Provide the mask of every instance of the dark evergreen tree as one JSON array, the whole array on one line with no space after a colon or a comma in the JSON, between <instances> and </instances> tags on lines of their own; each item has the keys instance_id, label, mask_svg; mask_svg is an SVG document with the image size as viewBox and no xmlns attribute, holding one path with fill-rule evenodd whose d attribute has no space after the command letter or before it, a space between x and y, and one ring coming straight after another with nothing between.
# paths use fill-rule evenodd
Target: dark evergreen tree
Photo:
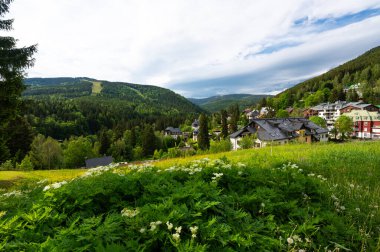
<instances>
[{"instance_id":1,"label":"dark evergreen tree","mask_svg":"<svg viewBox=\"0 0 380 252\"><path fill-rule=\"evenodd\" d=\"M146 124L143 130L141 138L143 152L144 156L149 156L153 155L154 151L157 149L156 144L157 143L153 128L152 127L151 125L147 124Z\"/></svg>"},{"instance_id":2,"label":"dark evergreen tree","mask_svg":"<svg viewBox=\"0 0 380 252\"><path fill-rule=\"evenodd\" d=\"M228 115L226 110L222 110L221 113L221 124L222 130L221 134L224 139L228 136L228 126L227 119Z\"/></svg>"},{"instance_id":3,"label":"dark evergreen tree","mask_svg":"<svg viewBox=\"0 0 380 252\"><path fill-rule=\"evenodd\" d=\"M199 126L198 141L198 145L201 150L207 150L210 148L210 144L208 128L208 120L206 115L202 113L199 118Z\"/></svg>"},{"instance_id":4,"label":"dark evergreen tree","mask_svg":"<svg viewBox=\"0 0 380 252\"><path fill-rule=\"evenodd\" d=\"M6 143L9 137L5 134L4 129L8 123L17 113L20 103L21 92L26 88L23 83L24 71L27 68L32 66L33 62L32 54L36 51L36 46L25 47L21 48L16 48L16 40L12 37L6 37L0 36L0 113L0 141L0 145L4 152L4 153L8 153ZM12 29L13 20L7 20L3 19L4 15L9 12L9 6L12 0L0 0L0 30L7 31ZM0 155L0 163L4 161L4 157L8 155Z\"/></svg>"},{"instance_id":5,"label":"dark evergreen tree","mask_svg":"<svg viewBox=\"0 0 380 252\"><path fill-rule=\"evenodd\" d=\"M109 149L111 145L111 138L108 131L106 130L102 130L99 135L99 139L100 145L99 154L104 155L106 155L107 154Z\"/></svg>"}]
</instances>

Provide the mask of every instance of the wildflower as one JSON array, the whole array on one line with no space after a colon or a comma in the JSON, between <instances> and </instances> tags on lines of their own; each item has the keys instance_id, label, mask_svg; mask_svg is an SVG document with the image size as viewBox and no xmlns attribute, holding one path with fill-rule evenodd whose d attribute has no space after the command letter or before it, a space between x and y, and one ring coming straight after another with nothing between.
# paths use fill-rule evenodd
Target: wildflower
<instances>
[{"instance_id":1,"label":"wildflower","mask_svg":"<svg viewBox=\"0 0 380 252\"><path fill-rule=\"evenodd\" d=\"M144 228L142 228L138 231L141 233L145 233L146 231L146 229Z\"/></svg>"},{"instance_id":2,"label":"wildflower","mask_svg":"<svg viewBox=\"0 0 380 252\"><path fill-rule=\"evenodd\" d=\"M213 173L214 176L213 179L216 179L224 175L222 174L224 173Z\"/></svg>"},{"instance_id":3,"label":"wildflower","mask_svg":"<svg viewBox=\"0 0 380 252\"><path fill-rule=\"evenodd\" d=\"M198 229L198 226L193 226L195 227L190 227L190 230L192 234L196 234Z\"/></svg>"},{"instance_id":4,"label":"wildflower","mask_svg":"<svg viewBox=\"0 0 380 252\"><path fill-rule=\"evenodd\" d=\"M150 227L150 231L154 231L157 227L158 226L154 224L156 223L152 222L150 224L151 229Z\"/></svg>"},{"instance_id":5,"label":"wildflower","mask_svg":"<svg viewBox=\"0 0 380 252\"><path fill-rule=\"evenodd\" d=\"M4 197L17 196L21 196L22 194L22 192L20 191L11 191L11 192L3 194L2 196Z\"/></svg>"},{"instance_id":6,"label":"wildflower","mask_svg":"<svg viewBox=\"0 0 380 252\"><path fill-rule=\"evenodd\" d=\"M181 233L182 228L180 225L179 227L175 227L176 233L179 233L177 234Z\"/></svg>"},{"instance_id":7,"label":"wildflower","mask_svg":"<svg viewBox=\"0 0 380 252\"><path fill-rule=\"evenodd\" d=\"M242 170L241 172L240 170L238 173L239 176L243 174Z\"/></svg>"},{"instance_id":8,"label":"wildflower","mask_svg":"<svg viewBox=\"0 0 380 252\"><path fill-rule=\"evenodd\" d=\"M42 184L48 182L48 180L46 179L42 180L41 180L36 183L38 184Z\"/></svg>"},{"instance_id":9,"label":"wildflower","mask_svg":"<svg viewBox=\"0 0 380 252\"><path fill-rule=\"evenodd\" d=\"M121 213L123 217L127 217L132 218L139 214L139 212L140 212L138 208L134 209L136 210L131 210L127 208L124 208L121 212Z\"/></svg>"},{"instance_id":10,"label":"wildflower","mask_svg":"<svg viewBox=\"0 0 380 252\"><path fill-rule=\"evenodd\" d=\"M334 201L338 201L339 199L333 194L331 197Z\"/></svg>"},{"instance_id":11,"label":"wildflower","mask_svg":"<svg viewBox=\"0 0 380 252\"><path fill-rule=\"evenodd\" d=\"M263 209L265 207L265 203L261 203L260 205Z\"/></svg>"},{"instance_id":12,"label":"wildflower","mask_svg":"<svg viewBox=\"0 0 380 252\"><path fill-rule=\"evenodd\" d=\"M322 175L319 175L316 177L321 179L322 177Z\"/></svg>"},{"instance_id":13,"label":"wildflower","mask_svg":"<svg viewBox=\"0 0 380 252\"><path fill-rule=\"evenodd\" d=\"M346 207L342 206L339 208L343 211L346 209L344 208Z\"/></svg>"},{"instance_id":14,"label":"wildflower","mask_svg":"<svg viewBox=\"0 0 380 252\"><path fill-rule=\"evenodd\" d=\"M309 238L305 238L305 239L307 243L311 243L311 240Z\"/></svg>"},{"instance_id":15,"label":"wildflower","mask_svg":"<svg viewBox=\"0 0 380 252\"><path fill-rule=\"evenodd\" d=\"M287 237L287 241L289 245L293 244L294 242L294 240L293 239L289 237L288 239Z\"/></svg>"},{"instance_id":16,"label":"wildflower","mask_svg":"<svg viewBox=\"0 0 380 252\"><path fill-rule=\"evenodd\" d=\"M173 226L173 224L168 221L166 223L168 230L172 230Z\"/></svg>"},{"instance_id":17,"label":"wildflower","mask_svg":"<svg viewBox=\"0 0 380 252\"><path fill-rule=\"evenodd\" d=\"M67 181L63 181L61 182L57 182L50 185L45 186L43 190L44 191L46 191L52 189L57 189L61 187L63 185L67 184Z\"/></svg>"},{"instance_id":18,"label":"wildflower","mask_svg":"<svg viewBox=\"0 0 380 252\"><path fill-rule=\"evenodd\" d=\"M358 212L360 212L360 208L358 208L354 209Z\"/></svg>"},{"instance_id":19,"label":"wildflower","mask_svg":"<svg viewBox=\"0 0 380 252\"><path fill-rule=\"evenodd\" d=\"M302 240L298 235L295 235L292 237L295 241L302 242Z\"/></svg>"},{"instance_id":20,"label":"wildflower","mask_svg":"<svg viewBox=\"0 0 380 252\"><path fill-rule=\"evenodd\" d=\"M172 235L174 240L177 242L181 241L180 240L180 234L178 233L176 233Z\"/></svg>"},{"instance_id":21,"label":"wildflower","mask_svg":"<svg viewBox=\"0 0 380 252\"><path fill-rule=\"evenodd\" d=\"M192 238L194 239L198 236L196 234L192 234Z\"/></svg>"},{"instance_id":22,"label":"wildflower","mask_svg":"<svg viewBox=\"0 0 380 252\"><path fill-rule=\"evenodd\" d=\"M351 187L349 188L354 188L356 186L353 184L348 185Z\"/></svg>"},{"instance_id":23,"label":"wildflower","mask_svg":"<svg viewBox=\"0 0 380 252\"><path fill-rule=\"evenodd\" d=\"M307 251L303 249L299 249L298 252L305 252Z\"/></svg>"},{"instance_id":24,"label":"wildflower","mask_svg":"<svg viewBox=\"0 0 380 252\"><path fill-rule=\"evenodd\" d=\"M316 175L314 173L310 173L309 175L308 173L308 176L313 177Z\"/></svg>"}]
</instances>

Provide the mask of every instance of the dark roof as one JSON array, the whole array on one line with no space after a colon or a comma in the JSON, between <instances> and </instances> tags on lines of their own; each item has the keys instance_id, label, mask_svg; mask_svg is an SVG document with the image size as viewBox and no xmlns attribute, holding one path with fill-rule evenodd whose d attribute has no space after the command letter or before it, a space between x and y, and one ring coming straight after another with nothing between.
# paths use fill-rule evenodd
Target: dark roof
<instances>
[{"instance_id":1,"label":"dark roof","mask_svg":"<svg viewBox=\"0 0 380 252\"><path fill-rule=\"evenodd\" d=\"M273 141L286 139L290 139L298 137L297 131L301 130L305 130L305 135L317 135L321 134L328 133L328 130L323 128L304 118L287 118L281 119L272 118L268 119L254 119L246 126L240 130L230 135L230 138L236 138L244 135L244 133L257 133L258 140L267 141Z\"/></svg>"},{"instance_id":2,"label":"dark roof","mask_svg":"<svg viewBox=\"0 0 380 252\"><path fill-rule=\"evenodd\" d=\"M199 123L197 119L196 118L192 124L192 127L198 127L199 125Z\"/></svg>"},{"instance_id":3,"label":"dark roof","mask_svg":"<svg viewBox=\"0 0 380 252\"><path fill-rule=\"evenodd\" d=\"M104 157L98 158L94 158L85 160L86 166L86 168L91 168L95 167L108 165L112 163L113 161L113 160L112 156L106 156Z\"/></svg>"},{"instance_id":4,"label":"dark roof","mask_svg":"<svg viewBox=\"0 0 380 252\"><path fill-rule=\"evenodd\" d=\"M178 128L168 127L164 130L172 133L181 134L182 133L180 129Z\"/></svg>"}]
</instances>

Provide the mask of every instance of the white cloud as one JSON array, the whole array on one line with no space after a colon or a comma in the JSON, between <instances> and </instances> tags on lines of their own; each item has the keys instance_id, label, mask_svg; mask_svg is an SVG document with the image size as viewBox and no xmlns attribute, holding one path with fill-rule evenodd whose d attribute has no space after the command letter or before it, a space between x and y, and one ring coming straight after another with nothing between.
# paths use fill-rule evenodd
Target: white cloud
<instances>
[{"instance_id":1,"label":"white cloud","mask_svg":"<svg viewBox=\"0 0 380 252\"><path fill-rule=\"evenodd\" d=\"M20 40L20 45L39 44L35 67L29 71L29 76L53 77L58 76L86 76L101 79L151 84L175 88L178 93L190 94L189 88L174 85L198 80L269 71L274 73L259 81L266 86L285 82L290 82L310 75L332 66L345 58L343 54L352 56L357 55L380 42L379 30L380 20L376 17L342 28L320 33L310 33L306 30L296 31L293 26L294 21L306 17L310 20L347 15L371 8L380 8L379 0L338 0L334 1L316 0L289 0L285 1L269 0L237 0L233 1L223 0L194 1L176 0L111 0L106 2L98 0L17 0L12 4L10 16L15 18L13 35ZM309 70L300 65L301 71L284 67L287 61L295 64L308 57L319 57L327 51L332 52L332 58ZM247 60L241 57L248 53L257 53L266 46L280 42L302 42L303 44L268 55L257 55ZM352 47L351 51L336 52L342 45ZM260 90L259 87L252 88L245 86L239 90ZM224 87L215 92L227 92L235 87L228 89ZM207 92L213 92L210 86ZM279 77L276 72L282 73Z\"/></svg>"}]
</instances>

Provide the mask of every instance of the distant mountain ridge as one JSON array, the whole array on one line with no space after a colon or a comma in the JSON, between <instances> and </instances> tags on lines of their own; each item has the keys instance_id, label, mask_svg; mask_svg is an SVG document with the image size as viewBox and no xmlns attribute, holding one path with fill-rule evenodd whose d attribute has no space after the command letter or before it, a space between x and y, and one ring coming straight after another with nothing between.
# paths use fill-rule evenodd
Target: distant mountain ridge
<instances>
[{"instance_id":1,"label":"distant mountain ridge","mask_svg":"<svg viewBox=\"0 0 380 252\"><path fill-rule=\"evenodd\" d=\"M119 82L100 81L92 78L31 78L24 80L27 88L23 93L23 99L25 104L23 113L28 119L29 123L41 133L59 139L65 139L72 135L83 135L94 134L103 128L110 129L117 128L122 129L149 124L155 125L155 130L161 130L168 126L178 126L188 118L192 120L205 111L182 96L168 89L154 86Z\"/></svg>"},{"instance_id":2,"label":"distant mountain ridge","mask_svg":"<svg viewBox=\"0 0 380 252\"><path fill-rule=\"evenodd\" d=\"M238 104L240 108L244 108L248 106L252 106L265 97L271 97L271 95L265 95L261 94L257 95L245 94L229 94L227 95L221 95L198 99L194 98L188 98L191 102L210 112L217 112L223 109L227 109L231 105Z\"/></svg>"}]
</instances>

